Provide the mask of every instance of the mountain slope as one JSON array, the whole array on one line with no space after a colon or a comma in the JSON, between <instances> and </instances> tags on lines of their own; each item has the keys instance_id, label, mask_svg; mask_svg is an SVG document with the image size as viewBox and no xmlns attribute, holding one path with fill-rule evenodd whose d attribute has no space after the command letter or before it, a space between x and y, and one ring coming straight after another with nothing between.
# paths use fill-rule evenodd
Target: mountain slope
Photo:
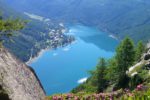
<instances>
[{"instance_id":1,"label":"mountain slope","mask_svg":"<svg viewBox=\"0 0 150 100\"><path fill-rule=\"evenodd\" d=\"M0 87L4 89L2 90L5 91L8 95L11 100L43 100L45 98L45 94L43 89L39 81L35 75L35 73L27 66L23 63L17 59L5 49L0 48L0 70ZM1 88L0 90L1 92ZM0 97L1 99L1 95Z\"/></svg>"},{"instance_id":2,"label":"mountain slope","mask_svg":"<svg viewBox=\"0 0 150 100\"><path fill-rule=\"evenodd\" d=\"M26 25L24 29L18 32L17 31L16 37L10 38L14 41L13 42L7 39L5 40L4 44L6 48L7 48L20 59L25 62L26 62L31 58L37 56L39 52L41 49L50 48L56 48L56 47L65 45L73 40L73 38L69 36L63 34L64 27L57 22L45 17L40 16L30 13L32 14L25 12L26 13L21 13L13 9L7 5L4 1L0 1L0 11L2 11L4 20L5 19L11 17L15 18L19 18L18 17L24 20L29 20L28 24ZM56 39L57 37L57 41Z\"/></svg>"},{"instance_id":3,"label":"mountain slope","mask_svg":"<svg viewBox=\"0 0 150 100\"><path fill-rule=\"evenodd\" d=\"M90 25L99 27L101 30L106 31L109 33L112 33L120 38L122 38L126 36L127 35L131 36L135 41L137 41L141 39L146 42L149 40L150 34L149 36L150 26L150 1L148 0L91 0L49 0L38 0L38 3L37 0L27 0L19 1L15 0L12 2L11 0L7 0L10 4L12 6L16 9L20 9L20 11L29 11L33 13L33 12L44 16L59 20L62 20L66 22L79 22L86 25Z\"/></svg>"}]
</instances>

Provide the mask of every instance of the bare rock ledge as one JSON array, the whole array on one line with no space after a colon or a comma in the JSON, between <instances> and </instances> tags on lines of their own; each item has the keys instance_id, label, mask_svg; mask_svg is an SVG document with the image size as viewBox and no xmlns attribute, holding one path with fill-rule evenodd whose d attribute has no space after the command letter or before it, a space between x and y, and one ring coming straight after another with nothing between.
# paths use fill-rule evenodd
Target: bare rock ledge
<instances>
[{"instance_id":1,"label":"bare rock ledge","mask_svg":"<svg viewBox=\"0 0 150 100\"><path fill-rule=\"evenodd\" d=\"M8 96L10 100L44 100L46 96L41 84L33 70L30 68L25 64L17 59L16 58L16 57L11 54L11 53L7 51L9 50L3 49L1 47L0 52L0 85L5 92Z\"/></svg>"}]
</instances>

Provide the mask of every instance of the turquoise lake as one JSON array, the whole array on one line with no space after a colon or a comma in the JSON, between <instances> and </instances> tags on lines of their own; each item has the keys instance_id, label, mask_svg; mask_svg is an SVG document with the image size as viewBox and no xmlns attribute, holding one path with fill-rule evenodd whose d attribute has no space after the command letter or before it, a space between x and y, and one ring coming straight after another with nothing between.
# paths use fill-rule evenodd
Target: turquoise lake
<instances>
[{"instance_id":1,"label":"turquoise lake","mask_svg":"<svg viewBox=\"0 0 150 100\"><path fill-rule=\"evenodd\" d=\"M77 40L73 43L65 47L56 49L57 50L48 50L46 51L36 60L30 64L34 69L40 80L45 90L47 95L49 95L57 93L64 93L68 92L72 89L78 85L83 81L89 76L88 71L94 69L99 60L100 57L109 58L113 56L114 54L115 49L118 43L118 41L111 37L107 34L93 27L89 27L76 24L78 25L72 25L68 27L69 31L65 34L71 34L75 36Z\"/></svg>"}]
</instances>

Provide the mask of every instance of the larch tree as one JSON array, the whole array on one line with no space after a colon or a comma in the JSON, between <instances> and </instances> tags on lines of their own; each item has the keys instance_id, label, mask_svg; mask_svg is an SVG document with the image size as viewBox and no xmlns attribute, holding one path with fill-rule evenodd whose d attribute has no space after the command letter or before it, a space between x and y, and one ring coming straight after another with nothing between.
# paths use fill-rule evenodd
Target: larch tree
<instances>
[{"instance_id":1,"label":"larch tree","mask_svg":"<svg viewBox=\"0 0 150 100\"><path fill-rule=\"evenodd\" d=\"M127 84L128 80L128 76L126 75L126 71L128 71L129 67L132 66L135 60L135 53L134 44L132 40L128 37L126 37L120 44L117 49L116 52L117 69L118 73L118 80L117 87L120 88L125 88L128 83Z\"/></svg>"},{"instance_id":2,"label":"larch tree","mask_svg":"<svg viewBox=\"0 0 150 100\"><path fill-rule=\"evenodd\" d=\"M139 41L137 45L136 50L135 49L136 53L135 60L137 61L141 60L141 57L145 50L145 47L142 41Z\"/></svg>"},{"instance_id":3,"label":"larch tree","mask_svg":"<svg viewBox=\"0 0 150 100\"><path fill-rule=\"evenodd\" d=\"M97 66L96 72L97 76L96 74L97 78L97 91L98 93L103 92L106 86L106 82L107 82L105 78L106 72L105 74L106 70L106 62L104 58L101 58L98 65Z\"/></svg>"}]
</instances>

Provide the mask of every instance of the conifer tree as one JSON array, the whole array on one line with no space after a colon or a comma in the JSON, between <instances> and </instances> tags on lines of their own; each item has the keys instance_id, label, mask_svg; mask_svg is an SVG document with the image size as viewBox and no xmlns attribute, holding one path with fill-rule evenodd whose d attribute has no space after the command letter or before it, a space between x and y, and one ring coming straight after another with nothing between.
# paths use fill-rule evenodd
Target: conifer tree
<instances>
[{"instance_id":1,"label":"conifer tree","mask_svg":"<svg viewBox=\"0 0 150 100\"><path fill-rule=\"evenodd\" d=\"M118 73L118 85L117 83L118 88L122 88L126 87L128 80L128 76L127 78L126 71L127 71L129 67L133 65L135 59L135 55L134 44L132 40L128 37L126 37L120 44L117 49L116 52L117 69Z\"/></svg>"},{"instance_id":2,"label":"conifer tree","mask_svg":"<svg viewBox=\"0 0 150 100\"><path fill-rule=\"evenodd\" d=\"M141 57L145 50L145 47L142 41L139 41L136 48L136 53L135 60L138 61L139 61Z\"/></svg>"},{"instance_id":3,"label":"conifer tree","mask_svg":"<svg viewBox=\"0 0 150 100\"><path fill-rule=\"evenodd\" d=\"M101 58L99 64L97 66L97 71L96 69L97 73L97 91L98 93L103 92L104 88L105 90L106 82L105 76L106 72L105 74L106 68L106 62L104 58Z\"/></svg>"}]
</instances>

